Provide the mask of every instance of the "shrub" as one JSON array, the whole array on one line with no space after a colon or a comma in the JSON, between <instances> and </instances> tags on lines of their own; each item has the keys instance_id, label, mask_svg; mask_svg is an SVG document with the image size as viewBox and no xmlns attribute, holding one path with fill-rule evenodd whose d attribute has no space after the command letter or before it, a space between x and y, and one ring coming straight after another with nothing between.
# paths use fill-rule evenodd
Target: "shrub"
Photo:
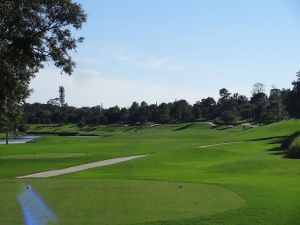
<instances>
[{"instance_id":1,"label":"shrub","mask_svg":"<svg viewBox=\"0 0 300 225\"><path fill-rule=\"evenodd\" d=\"M221 113L220 118L224 123L235 124L237 120L237 117L235 113L231 111L225 111Z\"/></svg>"}]
</instances>

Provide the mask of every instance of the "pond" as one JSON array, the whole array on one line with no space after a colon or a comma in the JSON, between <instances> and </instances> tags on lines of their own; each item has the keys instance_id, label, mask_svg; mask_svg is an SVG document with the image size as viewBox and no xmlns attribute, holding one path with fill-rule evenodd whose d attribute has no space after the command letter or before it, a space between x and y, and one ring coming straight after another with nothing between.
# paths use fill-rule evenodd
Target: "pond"
<instances>
[{"instance_id":1,"label":"pond","mask_svg":"<svg viewBox=\"0 0 300 225\"><path fill-rule=\"evenodd\" d=\"M8 139L8 143L11 144L21 144L26 143L35 139L40 138L40 136L18 136L14 137L9 137ZM4 144L6 143L6 139L4 138L0 138L0 144Z\"/></svg>"}]
</instances>

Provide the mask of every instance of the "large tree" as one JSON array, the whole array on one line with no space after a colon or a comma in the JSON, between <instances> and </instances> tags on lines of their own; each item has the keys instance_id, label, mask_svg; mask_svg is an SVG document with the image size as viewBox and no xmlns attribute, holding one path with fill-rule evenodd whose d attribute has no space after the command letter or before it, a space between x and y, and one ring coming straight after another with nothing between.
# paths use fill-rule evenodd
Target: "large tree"
<instances>
[{"instance_id":1,"label":"large tree","mask_svg":"<svg viewBox=\"0 0 300 225\"><path fill-rule=\"evenodd\" d=\"M55 66L62 69L62 71L70 75L72 74L75 64L70 55L70 51L76 49L78 43L83 41L82 37L75 38L70 30L79 29L86 20L86 16L80 4L70 0L0 0L0 76L1 80L0 85L0 118L7 128L13 119L10 115L11 111L17 109L20 104L22 104L29 94L28 88L30 81L43 66L46 61L53 61Z\"/></svg>"}]
</instances>

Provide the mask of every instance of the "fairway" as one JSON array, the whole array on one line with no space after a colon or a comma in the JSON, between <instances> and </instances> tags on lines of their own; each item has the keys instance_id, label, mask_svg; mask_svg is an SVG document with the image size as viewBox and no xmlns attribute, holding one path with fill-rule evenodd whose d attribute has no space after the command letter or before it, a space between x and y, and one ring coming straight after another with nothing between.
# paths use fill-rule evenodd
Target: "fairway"
<instances>
[{"instance_id":1,"label":"fairway","mask_svg":"<svg viewBox=\"0 0 300 225\"><path fill-rule=\"evenodd\" d=\"M281 140L299 129L300 120L289 120L260 127L245 130L240 126L220 130L205 123L181 124L139 127L139 131L120 126L108 126L94 127L93 134L103 135L103 138L79 138L52 136L45 136L30 143L19 145L0 145L0 202L6 202L0 205L0 225L16 225L23 224L22 211L15 196L23 190L22 184L30 184L57 216L59 225L80 225L84 224L95 225L103 224L108 225L197 225L201 224L208 225L295 225L299 222L300 198L299 181L300 165L299 160L286 158L278 149ZM98 167L48 178L32 179L15 179L15 177L76 166L104 160L133 156L146 155L147 156L102 167ZM209 146L203 151L196 146ZM297 145L298 140L292 145Z\"/></svg>"}]
</instances>

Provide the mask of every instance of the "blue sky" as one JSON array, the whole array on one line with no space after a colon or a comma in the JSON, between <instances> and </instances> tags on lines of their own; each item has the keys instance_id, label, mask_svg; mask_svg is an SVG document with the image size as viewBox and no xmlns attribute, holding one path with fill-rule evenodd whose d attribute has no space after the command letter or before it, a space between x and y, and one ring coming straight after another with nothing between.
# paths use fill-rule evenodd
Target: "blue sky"
<instances>
[{"instance_id":1,"label":"blue sky","mask_svg":"<svg viewBox=\"0 0 300 225\"><path fill-rule=\"evenodd\" d=\"M85 41L78 49L74 56L77 66L72 76L60 75L60 71L48 64L37 76L32 82L31 87L35 90L28 102L45 102L49 99L57 96L58 85L64 85L66 89L66 99L69 105L80 106L91 106L103 103L105 107L117 105L124 106L130 106L131 102L144 100L149 103L174 101L176 99L185 99L192 103L203 98L210 96L218 98L218 90L225 87L232 93L237 92L249 96L254 82L263 82L268 90L273 85L280 88L289 88L295 77L295 72L300 70L300 3L296 0L250 0L246 1L234 0L93 0L80 1L88 16L88 21L77 34L85 37Z\"/></svg>"}]
</instances>

